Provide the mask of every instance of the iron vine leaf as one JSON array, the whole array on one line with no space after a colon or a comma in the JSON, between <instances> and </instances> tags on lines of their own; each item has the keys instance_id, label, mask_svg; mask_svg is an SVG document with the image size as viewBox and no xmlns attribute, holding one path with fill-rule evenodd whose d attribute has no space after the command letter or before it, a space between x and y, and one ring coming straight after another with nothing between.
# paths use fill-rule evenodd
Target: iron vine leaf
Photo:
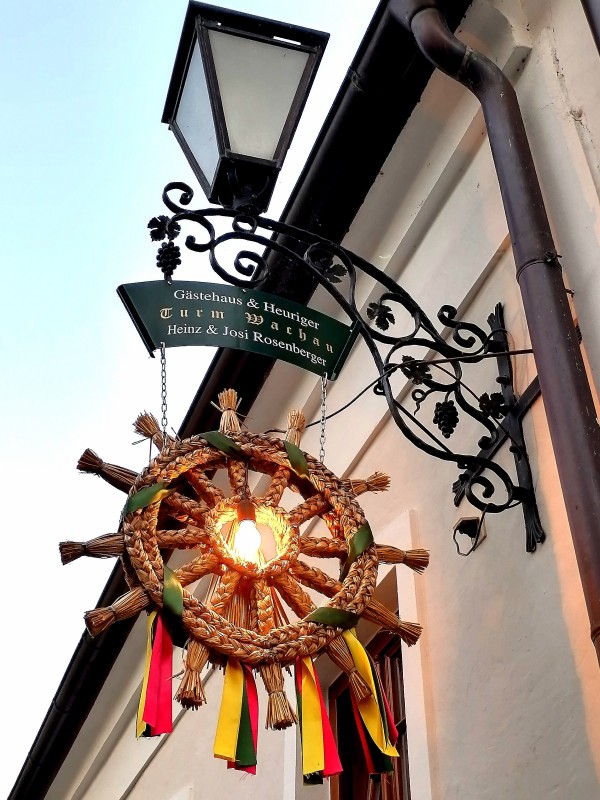
<instances>
[{"instance_id":1,"label":"iron vine leaf","mask_svg":"<svg viewBox=\"0 0 600 800\"><path fill-rule=\"evenodd\" d=\"M395 319L393 314L391 308L383 303L379 303L373 302L368 305L366 313L368 318L373 321L378 328L385 331L389 329L390 325L395 324Z\"/></svg>"},{"instance_id":2,"label":"iron vine leaf","mask_svg":"<svg viewBox=\"0 0 600 800\"><path fill-rule=\"evenodd\" d=\"M150 230L150 236L152 241L162 241L166 237L171 241L178 236L180 229L180 225L177 223L173 223L168 229L169 217L165 215L161 215L151 219L147 226Z\"/></svg>"},{"instance_id":3,"label":"iron vine leaf","mask_svg":"<svg viewBox=\"0 0 600 800\"><path fill-rule=\"evenodd\" d=\"M426 364L418 362L411 356L403 356L400 369L405 376L406 377L411 380L414 385L418 385L431 378L431 374L429 366Z\"/></svg>"},{"instance_id":4,"label":"iron vine leaf","mask_svg":"<svg viewBox=\"0 0 600 800\"><path fill-rule=\"evenodd\" d=\"M340 283L346 274L347 271L345 266L338 262L333 262L333 258L330 254L326 254L315 260L315 266L323 276L327 280L331 283Z\"/></svg>"},{"instance_id":5,"label":"iron vine leaf","mask_svg":"<svg viewBox=\"0 0 600 800\"><path fill-rule=\"evenodd\" d=\"M483 393L479 399L479 407L483 414L494 419L498 420L505 417L508 409L501 392L495 392L491 394Z\"/></svg>"},{"instance_id":6,"label":"iron vine leaf","mask_svg":"<svg viewBox=\"0 0 600 800\"><path fill-rule=\"evenodd\" d=\"M452 485L452 493L457 494L462 491L463 491L467 484L469 479L469 473L465 472L459 474L458 478L454 482Z\"/></svg>"}]
</instances>

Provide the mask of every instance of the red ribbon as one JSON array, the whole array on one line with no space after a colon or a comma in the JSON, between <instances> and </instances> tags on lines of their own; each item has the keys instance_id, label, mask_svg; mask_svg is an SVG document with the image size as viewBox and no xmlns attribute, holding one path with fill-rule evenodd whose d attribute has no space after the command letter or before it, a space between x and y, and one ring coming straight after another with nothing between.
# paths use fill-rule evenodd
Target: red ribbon
<instances>
[{"instance_id":1,"label":"red ribbon","mask_svg":"<svg viewBox=\"0 0 600 800\"><path fill-rule=\"evenodd\" d=\"M355 721L356 729L359 735L368 770L369 775L377 774L377 771L374 765L367 740L364 725L361 718L357 703L351 691L350 690L352 707Z\"/></svg>"},{"instance_id":2,"label":"red ribbon","mask_svg":"<svg viewBox=\"0 0 600 800\"><path fill-rule=\"evenodd\" d=\"M343 769L339 756L328 715L326 709L320 684L315 671L315 682L320 702L323 725L324 766L323 773L324 778L341 773Z\"/></svg>"},{"instance_id":3,"label":"red ribbon","mask_svg":"<svg viewBox=\"0 0 600 800\"><path fill-rule=\"evenodd\" d=\"M380 681L382 699L385 706L385 712L388 724L389 740L393 746L395 745L399 737L396 725L386 694Z\"/></svg>"},{"instance_id":4,"label":"red ribbon","mask_svg":"<svg viewBox=\"0 0 600 800\"><path fill-rule=\"evenodd\" d=\"M171 636L160 615L158 615L152 650L143 716L143 721L150 726L150 736L173 732L172 716L172 668L173 646Z\"/></svg>"}]
</instances>

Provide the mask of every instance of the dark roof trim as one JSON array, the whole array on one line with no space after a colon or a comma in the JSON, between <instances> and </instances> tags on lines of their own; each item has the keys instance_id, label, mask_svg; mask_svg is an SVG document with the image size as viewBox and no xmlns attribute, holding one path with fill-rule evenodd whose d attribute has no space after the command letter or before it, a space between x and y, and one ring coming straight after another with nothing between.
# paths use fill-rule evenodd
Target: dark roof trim
<instances>
[{"instance_id":1,"label":"dark roof trim","mask_svg":"<svg viewBox=\"0 0 600 800\"><path fill-rule=\"evenodd\" d=\"M282 216L286 223L314 231L338 243L343 239L392 147L419 100L433 69L418 51L412 38L387 11L387 0L381 1ZM129 634L134 621L121 622L96 639L83 634L8 800L43 800L72 746ZM219 350L190 407L179 432L183 438L218 426L219 413L209 404L225 386L235 386L242 399L240 413L247 413L257 397L274 363L272 359L239 351ZM281 263L276 279L265 285L265 290L303 302L308 300L314 289L303 276ZM98 606L108 606L127 589L117 563L98 602ZM455 0L446 8L449 27L455 31L471 0Z\"/></svg>"}]
</instances>

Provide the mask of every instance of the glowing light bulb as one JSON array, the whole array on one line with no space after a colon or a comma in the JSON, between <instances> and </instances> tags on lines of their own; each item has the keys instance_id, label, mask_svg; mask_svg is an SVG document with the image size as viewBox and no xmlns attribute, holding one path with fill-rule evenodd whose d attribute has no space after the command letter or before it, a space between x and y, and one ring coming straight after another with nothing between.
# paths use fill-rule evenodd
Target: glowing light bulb
<instances>
[{"instance_id":1,"label":"glowing light bulb","mask_svg":"<svg viewBox=\"0 0 600 800\"><path fill-rule=\"evenodd\" d=\"M259 550L261 543L261 535L255 524L256 519L254 506L249 499L245 498L239 502L237 509L238 527L234 536L233 549L240 558L247 561L251 561L255 563L259 562Z\"/></svg>"},{"instance_id":2,"label":"glowing light bulb","mask_svg":"<svg viewBox=\"0 0 600 800\"><path fill-rule=\"evenodd\" d=\"M258 559L261 542L261 536L255 524L252 520L246 519L240 522L234 537L233 550L244 560L251 561L256 563Z\"/></svg>"}]
</instances>

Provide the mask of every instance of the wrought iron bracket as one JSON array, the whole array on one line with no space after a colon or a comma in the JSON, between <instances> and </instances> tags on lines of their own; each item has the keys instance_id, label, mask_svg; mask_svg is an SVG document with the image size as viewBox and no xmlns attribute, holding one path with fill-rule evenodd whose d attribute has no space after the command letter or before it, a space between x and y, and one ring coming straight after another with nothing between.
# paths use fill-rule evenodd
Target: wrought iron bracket
<instances>
[{"instance_id":1,"label":"wrought iron bracket","mask_svg":"<svg viewBox=\"0 0 600 800\"><path fill-rule=\"evenodd\" d=\"M462 473L453 486L456 504L464 497L483 514L500 512L521 503L524 509L528 552L545 539L535 501L533 483L522 430L521 418L539 393L536 381L518 401L513 386L511 355L521 351L510 352L500 304L489 318L490 334L474 323L457 319L457 309L449 305L441 306L434 324L421 306L392 278L356 254L312 232L263 217L245 208L243 212L220 208L190 210L194 192L188 185L179 182L166 185L162 200L173 216L157 216L150 221L151 239L162 243L156 262L168 282L180 261L180 249L173 241L179 236L182 223L192 223L201 234L201 241L191 234L185 240L186 249L207 255L211 269L226 282L245 288L262 288L273 269L273 255L283 257L287 266L323 288L345 314L367 347L379 375L374 391L385 398L393 422L411 443L432 457L456 464ZM464 381L463 368L489 358L497 358L500 391L478 394ZM455 452L446 444L462 421L476 422L485 431L478 441L479 453ZM493 458L507 439L516 461L517 482ZM429 404L429 397L438 397L431 420L425 420L423 408ZM357 301L357 283L369 289L369 302ZM414 387L408 391L415 404L415 412L408 410L406 402L407 379ZM218 234L215 224L226 225L229 220L230 228ZM393 387L392 380L401 377L401 384ZM179 191L178 204L170 195Z\"/></svg>"},{"instance_id":2,"label":"wrought iron bracket","mask_svg":"<svg viewBox=\"0 0 600 800\"><path fill-rule=\"evenodd\" d=\"M532 473L523 432L523 418L540 394L539 382L537 376L518 399L515 392L513 370L511 356L506 354L509 350L509 342L505 327L502 305L498 303L494 311L488 318L488 324L496 341L500 343L505 352L496 354L498 369L498 380L507 412L498 428L493 445L485 450L480 450L479 457L486 460L493 459L502 445L509 439L510 443L509 448L514 457L520 500L524 518L526 533L526 552L535 552L537 544L543 543L546 537L540 520L535 493ZM462 474L453 486L455 504L457 507L464 496L464 484L469 482L470 476Z\"/></svg>"}]
</instances>

